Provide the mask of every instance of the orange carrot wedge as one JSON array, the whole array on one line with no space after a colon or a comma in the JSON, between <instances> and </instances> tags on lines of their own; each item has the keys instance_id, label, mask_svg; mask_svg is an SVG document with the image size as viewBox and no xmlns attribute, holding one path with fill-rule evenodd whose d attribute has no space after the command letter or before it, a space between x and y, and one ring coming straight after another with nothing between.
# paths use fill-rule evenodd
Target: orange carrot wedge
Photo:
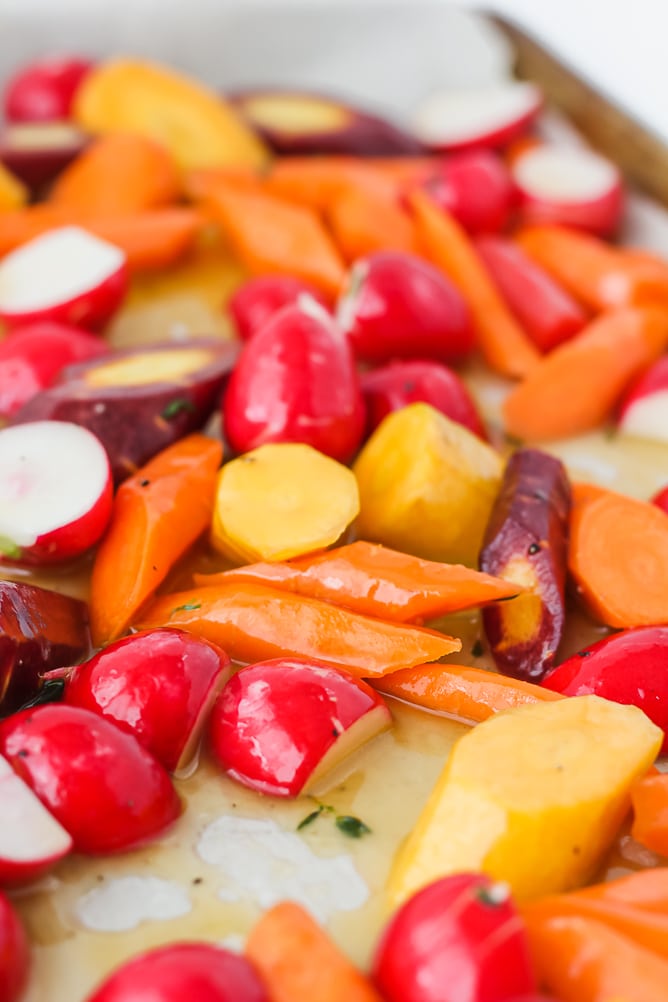
<instances>
[{"instance_id":1,"label":"orange carrot wedge","mask_svg":"<svg viewBox=\"0 0 668 1002\"><path fill-rule=\"evenodd\" d=\"M361 187L351 187L335 198L326 215L331 232L342 256L350 264L358 258L382 250L404 251L413 254L416 250L415 228L412 220L394 196L390 198Z\"/></svg>"},{"instance_id":2,"label":"orange carrot wedge","mask_svg":"<svg viewBox=\"0 0 668 1002\"><path fill-rule=\"evenodd\" d=\"M357 542L285 563L257 563L210 575L195 574L195 583L206 586L229 582L255 582L346 607L358 613L396 622L422 622L465 609L516 596L523 590L520 586L461 565L452 565L425 560L365 541Z\"/></svg>"},{"instance_id":3,"label":"orange carrot wedge","mask_svg":"<svg viewBox=\"0 0 668 1002\"><path fill-rule=\"evenodd\" d=\"M246 946L246 955L259 973L267 988L270 1002L381 1002L380 997L369 982L336 947L327 935L300 905L290 902L283 902L273 907L262 916L251 931Z\"/></svg>"},{"instance_id":4,"label":"orange carrot wedge","mask_svg":"<svg viewBox=\"0 0 668 1002\"><path fill-rule=\"evenodd\" d=\"M581 596L592 615L608 626L622 628L668 623L668 516L656 506L618 493L601 489L594 493L576 484L573 489L574 506L571 517L568 561L569 569Z\"/></svg>"},{"instance_id":5,"label":"orange carrot wedge","mask_svg":"<svg viewBox=\"0 0 668 1002\"><path fill-rule=\"evenodd\" d=\"M631 835L639 842L663 856L668 856L668 774L657 773L646 775L635 783L631 790L634 818ZM668 887L666 893L666 911L668 924ZM668 880L668 868L662 871ZM668 938L665 949L668 955Z\"/></svg>"},{"instance_id":6,"label":"orange carrot wedge","mask_svg":"<svg viewBox=\"0 0 668 1002\"><path fill-rule=\"evenodd\" d=\"M495 714L530 704L564 698L559 694L530 683L515 679L487 670L447 663L435 665L421 665L396 672L374 681L374 687L382 693L431 710L475 722L480 722Z\"/></svg>"},{"instance_id":7,"label":"orange carrot wedge","mask_svg":"<svg viewBox=\"0 0 668 1002\"><path fill-rule=\"evenodd\" d=\"M97 139L62 172L51 189L48 201L53 204L77 209L99 215L123 214L165 206L176 201L181 194L181 183L178 169L170 154L154 140L140 135L114 134Z\"/></svg>"},{"instance_id":8,"label":"orange carrot wedge","mask_svg":"<svg viewBox=\"0 0 668 1002\"><path fill-rule=\"evenodd\" d=\"M264 182L267 193L286 201L305 206L319 212L325 212L342 193L353 188L361 188L388 197L396 196L398 188L397 180L376 167L377 160L364 160L349 156L316 156L312 157L286 156L274 161L265 176Z\"/></svg>"},{"instance_id":9,"label":"orange carrot wedge","mask_svg":"<svg viewBox=\"0 0 668 1002\"><path fill-rule=\"evenodd\" d=\"M219 442L195 433L167 448L131 477L122 483L115 496L110 526L97 552L92 573L89 605L93 642L97 646L110 642L123 633L136 612L154 592L175 562L210 524L213 512L216 476L222 459L222 448Z\"/></svg>"},{"instance_id":10,"label":"orange carrot wedge","mask_svg":"<svg viewBox=\"0 0 668 1002\"><path fill-rule=\"evenodd\" d=\"M630 382L662 354L668 344L668 310L649 306L614 311L598 318L589 324L578 337L560 346L543 359L526 380L515 388L504 403L504 416L507 430L521 439L531 441L559 438L581 433L596 427L604 421Z\"/></svg>"},{"instance_id":11,"label":"orange carrot wedge","mask_svg":"<svg viewBox=\"0 0 668 1002\"><path fill-rule=\"evenodd\" d=\"M668 304L668 263L645 255L636 255L614 247L592 236L564 227L545 225L526 228L517 235L517 241L527 254L548 272L573 295L584 304L595 311L649 303Z\"/></svg>"},{"instance_id":12,"label":"orange carrot wedge","mask_svg":"<svg viewBox=\"0 0 668 1002\"><path fill-rule=\"evenodd\" d=\"M183 178L183 187L186 198L194 202L206 201L218 187L231 187L253 192L261 192L264 187L263 175L258 171L252 168L235 167L201 168L188 171Z\"/></svg>"},{"instance_id":13,"label":"orange carrot wedge","mask_svg":"<svg viewBox=\"0 0 668 1002\"><path fill-rule=\"evenodd\" d=\"M216 187L207 203L216 221L220 223L240 260L253 275L272 273L290 274L311 282L327 294L336 295L342 286L345 270L337 250L319 218L312 210L302 206L293 205L263 194L229 188Z\"/></svg>"},{"instance_id":14,"label":"orange carrot wedge","mask_svg":"<svg viewBox=\"0 0 668 1002\"><path fill-rule=\"evenodd\" d=\"M435 631L368 618L331 604L279 591L262 584L228 582L160 597L146 611L137 625L141 628L160 626L175 626L204 637L223 647L233 660L250 663L283 656L312 657L345 669L359 677L372 677L440 658L461 649L461 641Z\"/></svg>"},{"instance_id":15,"label":"orange carrot wedge","mask_svg":"<svg viewBox=\"0 0 668 1002\"><path fill-rule=\"evenodd\" d=\"M427 257L448 276L460 290L471 309L483 355L490 366L502 375L519 378L525 376L535 368L541 357L504 302L468 236L458 222L435 203L424 191L416 190L406 196L415 214L418 239Z\"/></svg>"}]
</instances>

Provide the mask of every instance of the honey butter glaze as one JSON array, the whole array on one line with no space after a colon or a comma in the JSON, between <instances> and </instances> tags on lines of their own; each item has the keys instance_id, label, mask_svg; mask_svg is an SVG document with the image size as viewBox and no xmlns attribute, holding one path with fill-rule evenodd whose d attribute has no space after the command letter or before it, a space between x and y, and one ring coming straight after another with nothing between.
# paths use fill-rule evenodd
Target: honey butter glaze
<instances>
[{"instance_id":1,"label":"honey butter glaze","mask_svg":"<svg viewBox=\"0 0 668 1002\"><path fill-rule=\"evenodd\" d=\"M395 726L356 754L318 793L318 801L332 808L300 831L297 826L318 806L312 797L287 802L253 793L227 779L203 751L198 768L176 783L185 810L175 826L156 842L133 852L106 858L69 857L62 862L51 877L14 895L33 944L33 973L25 1002L80 1002L100 979L124 960L155 945L181 939L200 939L238 947L261 911L283 896L294 898L309 907L356 963L366 964L385 917L383 887L396 850L413 826L455 740L466 731L467 725L390 700ZM668 445L629 439L604 430L545 447L564 460L573 479L597 483L645 499L668 481ZM203 269L206 289L198 288L198 271L192 267L170 304L171 332L178 338L201 332L200 320L211 307L215 268ZM159 280L155 287L137 291L115 325L119 342L132 337L134 319L141 318L142 340L156 340L154 324L164 331L164 314L156 305L164 290ZM501 448L509 448L500 431L499 408L508 386L488 373L474 368L465 375ZM463 638L462 652L449 660L491 668L477 614L461 614L437 625ZM86 597L90 559L64 573L5 570L3 577L26 580ZM614 875L657 861L624 834L600 874ZM560 654L563 658L606 632L573 606ZM203 544L166 582L166 591L189 584L193 570L213 571L226 565ZM347 836L333 823L337 814L360 818L371 831L358 839Z\"/></svg>"}]
</instances>

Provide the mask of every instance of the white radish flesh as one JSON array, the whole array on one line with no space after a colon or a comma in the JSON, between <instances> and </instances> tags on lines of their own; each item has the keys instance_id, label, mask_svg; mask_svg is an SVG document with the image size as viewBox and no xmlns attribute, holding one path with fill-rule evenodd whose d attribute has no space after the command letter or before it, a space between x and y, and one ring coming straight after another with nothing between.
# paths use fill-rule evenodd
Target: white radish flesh
<instances>
[{"instance_id":1,"label":"white radish flesh","mask_svg":"<svg viewBox=\"0 0 668 1002\"><path fill-rule=\"evenodd\" d=\"M68 854L72 846L71 837L51 815L32 791L14 771L6 760L0 755L0 802L2 806L2 824L0 828L0 873L6 876L11 863L17 866L17 878L24 872L29 877L28 866L42 867Z\"/></svg>"},{"instance_id":2,"label":"white radish flesh","mask_svg":"<svg viewBox=\"0 0 668 1002\"><path fill-rule=\"evenodd\" d=\"M502 145L522 132L536 116L542 105L542 96L540 90L529 82L509 81L485 88L459 89L433 94L424 101L414 116L414 131L420 141L435 149L458 149Z\"/></svg>"}]
</instances>

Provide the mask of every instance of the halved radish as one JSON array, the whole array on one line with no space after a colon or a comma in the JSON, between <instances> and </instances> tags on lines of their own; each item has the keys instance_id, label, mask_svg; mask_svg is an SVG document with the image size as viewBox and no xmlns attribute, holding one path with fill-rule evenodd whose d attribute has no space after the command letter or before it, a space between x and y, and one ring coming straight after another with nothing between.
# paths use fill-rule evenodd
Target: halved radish
<instances>
[{"instance_id":1,"label":"halved radish","mask_svg":"<svg viewBox=\"0 0 668 1002\"><path fill-rule=\"evenodd\" d=\"M622 403L619 414L618 427L623 433L635 436L664 442L668 442L668 356L664 356L651 366L631 388Z\"/></svg>"},{"instance_id":2,"label":"halved radish","mask_svg":"<svg viewBox=\"0 0 668 1002\"><path fill-rule=\"evenodd\" d=\"M54 421L39 421L0 429L0 559L33 563L57 562L78 556L99 540L110 518L113 492L110 465L105 449L92 433L74 424Z\"/></svg>"},{"instance_id":3,"label":"halved radish","mask_svg":"<svg viewBox=\"0 0 668 1002\"><path fill-rule=\"evenodd\" d=\"M514 159L511 169L518 194L520 211L524 219L529 222L562 224L576 227L600 236L607 236L615 232L620 222L624 206L624 188L621 174L613 163L593 151L583 148L567 148L545 144L534 146Z\"/></svg>"},{"instance_id":4,"label":"halved radish","mask_svg":"<svg viewBox=\"0 0 668 1002\"><path fill-rule=\"evenodd\" d=\"M7 126L0 132L0 160L34 192L52 180L85 148L89 141L89 137L76 127L66 122L16 124Z\"/></svg>"},{"instance_id":5,"label":"halved radish","mask_svg":"<svg viewBox=\"0 0 668 1002\"><path fill-rule=\"evenodd\" d=\"M496 148L504 145L522 133L536 117L542 106L542 93L536 85L527 82L507 81L483 87L457 89L435 93L428 97L415 112L413 120L414 131L418 139L425 145L436 151L459 150L467 148Z\"/></svg>"},{"instance_id":6,"label":"halved radish","mask_svg":"<svg viewBox=\"0 0 668 1002\"><path fill-rule=\"evenodd\" d=\"M0 886L11 886L36 880L72 849L72 838L48 811L26 783L16 774L4 757L0 756L0 801L2 805L2 824L0 828Z\"/></svg>"},{"instance_id":7,"label":"halved radish","mask_svg":"<svg viewBox=\"0 0 668 1002\"><path fill-rule=\"evenodd\" d=\"M125 294L128 280L125 253L118 248L78 227L70 226L56 229L34 239L6 256L0 264L0 317L9 327L45 319L96 330L103 327L120 305Z\"/></svg>"}]
</instances>

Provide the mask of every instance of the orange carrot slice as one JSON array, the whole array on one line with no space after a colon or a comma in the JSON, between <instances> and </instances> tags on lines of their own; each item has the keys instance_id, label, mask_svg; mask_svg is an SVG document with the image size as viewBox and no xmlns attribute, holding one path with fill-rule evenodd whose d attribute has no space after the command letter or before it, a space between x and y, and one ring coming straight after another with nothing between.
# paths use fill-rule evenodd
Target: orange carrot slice
<instances>
[{"instance_id":1,"label":"orange carrot slice","mask_svg":"<svg viewBox=\"0 0 668 1002\"><path fill-rule=\"evenodd\" d=\"M274 197L308 207L319 212L325 212L339 196L353 187L365 189L387 197L393 197L397 191L397 182L388 174L378 169L376 162L348 156L319 156L311 157L287 156L274 161L264 178L265 190Z\"/></svg>"},{"instance_id":2,"label":"orange carrot slice","mask_svg":"<svg viewBox=\"0 0 668 1002\"><path fill-rule=\"evenodd\" d=\"M522 439L531 441L564 437L577 434L596 427L604 421L630 382L662 354L668 343L668 310L649 306L615 311L604 315L591 322L578 337L560 346L543 359L526 380L514 389L504 403L504 416L507 430Z\"/></svg>"},{"instance_id":3,"label":"orange carrot slice","mask_svg":"<svg viewBox=\"0 0 668 1002\"><path fill-rule=\"evenodd\" d=\"M97 646L110 642L123 633L136 612L153 593L176 561L210 524L213 512L216 477L222 458L222 447L219 442L194 433L163 451L119 487L115 497L110 526L97 552L92 572L90 596L90 613L93 642Z\"/></svg>"},{"instance_id":4,"label":"orange carrot slice","mask_svg":"<svg viewBox=\"0 0 668 1002\"><path fill-rule=\"evenodd\" d=\"M336 198L327 213L327 219L334 239L343 257L347 262L352 263L358 258L378 251L389 250L414 253L416 249L415 229L411 218L394 197L390 198L361 187L350 187Z\"/></svg>"},{"instance_id":5,"label":"orange carrot slice","mask_svg":"<svg viewBox=\"0 0 668 1002\"><path fill-rule=\"evenodd\" d=\"M657 772L647 775L632 786L631 795L634 813L634 819L631 833L634 838L650 849L663 856L668 856L668 775ZM666 907L668 913L668 889L666 895ZM668 875L668 869L660 871ZM668 940L666 947L668 954Z\"/></svg>"},{"instance_id":6,"label":"orange carrot slice","mask_svg":"<svg viewBox=\"0 0 668 1002\"><path fill-rule=\"evenodd\" d=\"M211 194L208 204L215 219L221 224L241 262L255 275L270 273L291 274L311 282L327 294L337 295L344 278L344 267L337 250L317 215L308 208L287 203L266 195L230 187L217 187Z\"/></svg>"},{"instance_id":7,"label":"orange carrot slice","mask_svg":"<svg viewBox=\"0 0 668 1002\"><path fill-rule=\"evenodd\" d=\"M488 364L500 374L511 377L524 377L535 368L541 357L504 302L468 236L458 222L435 203L424 191L417 190L406 196L415 213L417 234L426 254L457 286L469 304L477 331L481 349Z\"/></svg>"},{"instance_id":8,"label":"orange carrot slice","mask_svg":"<svg viewBox=\"0 0 668 1002\"><path fill-rule=\"evenodd\" d=\"M261 584L228 582L209 587L201 587L157 599L141 618L141 628L160 626L175 626L207 638L223 647L234 660L250 663L283 656L312 657L346 669L358 677L370 677L384 674L427 661L436 660L461 648L461 641L432 630L371 619L334 605L280 591Z\"/></svg>"},{"instance_id":9,"label":"orange carrot slice","mask_svg":"<svg viewBox=\"0 0 668 1002\"><path fill-rule=\"evenodd\" d=\"M273 907L262 916L251 931L246 946L246 955L257 970L267 987L272 1002L381 1002L380 997L368 981L335 946L326 934L300 905L290 902L283 902Z\"/></svg>"},{"instance_id":10,"label":"orange carrot slice","mask_svg":"<svg viewBox=\"0 0 668 1002\"><path fill-rule=\"evenodd\" d=\"M448 663L435 665L421 665L392 673L374 682L374 687L385 694L428 709L471 721L480 722L497 713L536 703L565 697L534 684L514 679L491 671Z\"/></svg>"},{"instance_id":11,"label":"orange carrot slice","mask_svg":"<svg viewBox=\"0 0 668 1002\"><path fill-rule=\"evenodd\" d=\"M257 563L210 575L195 574L195 583L206 586L229 582L256 582L347 607L358 613L398 622L422 622L465 609L516 596L523 590L520 586L461 565L446 564L425 560L365 541L357 541L351 544L284 563Z\"/></svg>"},{"instance_id":12,"label":"orange carrot slice","mask_svg":"<svg viewBox=\"0 0 668 1002\"><path fill-rule=\"evenodd\" d=\"M668 623L668 516L655 505L603 489L593 492L575 485L573 489L574 506L571 516L568 565L581 596L593 617L610 626L621 628Z\"/></svg>"}]
</instances>

